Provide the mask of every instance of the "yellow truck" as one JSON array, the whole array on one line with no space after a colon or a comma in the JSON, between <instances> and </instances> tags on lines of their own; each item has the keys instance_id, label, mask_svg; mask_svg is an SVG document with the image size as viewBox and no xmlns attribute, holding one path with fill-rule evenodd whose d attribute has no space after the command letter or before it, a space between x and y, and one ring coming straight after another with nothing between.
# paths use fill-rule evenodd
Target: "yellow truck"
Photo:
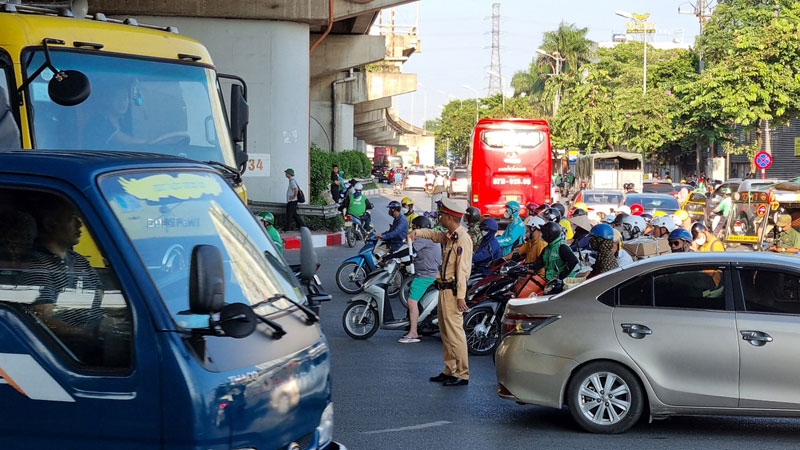
<instances>
[{"instance_id":1,"label":"yellow truck","mask_svg":"<svg viewBox=\"0 0 800 450\"><path fill-rule=\"evenodd\" d=\"M17 146L39 149L116 151L140 151L173 155L209 163L219 168L242 198L246 201L246 193L240 176L247 163L246 134L248 116L246 86L241 78L217 73L206 48L197 41L179 34L176 28L140 24L134 19L112 19L102 14L86 15L85 2L75 1L76 5L83 5L84 11L71 10L68 6L33 6L0 0L0 121L16 121L18 131ZM0 122L0 148L14 146L13 124ZM233 79L230 100L230 121L226 114L219 78Z\"/></svg>"}]
</instances>

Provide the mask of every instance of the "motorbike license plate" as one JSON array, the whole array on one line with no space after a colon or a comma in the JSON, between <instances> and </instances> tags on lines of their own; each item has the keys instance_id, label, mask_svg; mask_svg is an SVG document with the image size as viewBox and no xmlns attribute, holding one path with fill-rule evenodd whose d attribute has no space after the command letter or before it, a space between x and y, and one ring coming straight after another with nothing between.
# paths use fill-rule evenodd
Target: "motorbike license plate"
<instances>
[{"instance_id":1,"label":"motorbike license plate","mask_svg":"<svg viewBox=\"0 0 800 450\"><path fill-rule=\"evenodd\" d=\"M346 227L352 227L353 225L353 223L351 222L345 222L344 225Z\"/></svg>"}]
</instances>

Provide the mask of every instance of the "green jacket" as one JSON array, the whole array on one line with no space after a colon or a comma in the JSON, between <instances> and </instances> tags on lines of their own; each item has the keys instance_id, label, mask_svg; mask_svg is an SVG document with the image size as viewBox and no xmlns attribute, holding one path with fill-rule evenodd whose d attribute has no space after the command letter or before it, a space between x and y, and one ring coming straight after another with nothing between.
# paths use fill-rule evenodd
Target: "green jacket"
<instances>
[{"instance_id":1,"label":"green jacket","mask_svg":"<svg viewBox=\"0 0 800 450\"><path fill-rule=\"evenodd\" d=\"M266 229L268 234L272 240L279 253L282 254L284 249L284 245L283 241L275 227L270 224Z\"/></svg>"},{"instance_id":2,"label":"green jacket","mask_svg":"<svg viewBox=\"0 0 800 450\"><path fill-rule=\"evenodd\" d=\"M800 249L800 233L793 228L789 228L787 231L783 231L780 236L778 240L776 246L784 248L796 248Z\"/></svg>"}]
</instances>

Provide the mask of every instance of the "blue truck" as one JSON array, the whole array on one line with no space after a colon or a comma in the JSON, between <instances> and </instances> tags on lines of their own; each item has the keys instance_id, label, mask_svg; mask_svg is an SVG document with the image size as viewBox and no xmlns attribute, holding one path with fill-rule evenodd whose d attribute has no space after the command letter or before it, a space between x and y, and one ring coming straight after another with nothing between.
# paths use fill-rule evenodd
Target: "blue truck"
<instances>
[{"instance_id":1,"label":"blue truck","mask_svg":"<svg viewBox=\"0 0 800 450\"><path fill-rule=\"evenodd\" d=\"M320 449L333 450L345 448L333 440L329 345L300 285L249 210L218 171L209 166L176 157L141 153L19 150L0 152L0 404L0 448L15 449ZM312 277L316 264L311 246L301 248L304 276Z\"/></svg>"}]
</instances>

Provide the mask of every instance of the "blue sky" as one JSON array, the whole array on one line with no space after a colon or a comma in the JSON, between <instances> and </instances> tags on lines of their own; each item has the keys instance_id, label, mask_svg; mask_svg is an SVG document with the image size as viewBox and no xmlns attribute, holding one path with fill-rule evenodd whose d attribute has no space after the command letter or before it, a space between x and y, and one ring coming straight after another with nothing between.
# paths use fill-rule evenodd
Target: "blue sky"
<instances>
[{"instance_id":1,"label":"blue sky","mask_svg":"<svg viewBox=\"0 0 800 450\"><path fill-rule=\"evenodd\" d=\"M556 29L561 21L589 28L588 37L595 41L609 41L613 33L623 33L627 19L614 15L616 10L651 14L650 20L656 23L657 33L653 39L663 42L681 36L685 42L692 42L699 31L698 19L693 15L678 14L679 6L688 11L691 7L686 0L571 0L553 1L531 0L423 0L396 8L396 25L414 24L419 10L419 34L423 51L412 56L402 69L407 73L416 73L421 84L416 93L395 97L395 105L402 118L421 127L424 116L429 119L439 116L440 106L455 98L474 98L475 93L463 87L465 83L485 95L490 77L486 74L490 61L492 2L501 2L501 65L506 89L510 91L510 79L518 70L526 70L545 32ZM384 23L389 22L388 10L384 15ZM427 115L424 105L427 95Z\"/></svg>"}]
</instances>

